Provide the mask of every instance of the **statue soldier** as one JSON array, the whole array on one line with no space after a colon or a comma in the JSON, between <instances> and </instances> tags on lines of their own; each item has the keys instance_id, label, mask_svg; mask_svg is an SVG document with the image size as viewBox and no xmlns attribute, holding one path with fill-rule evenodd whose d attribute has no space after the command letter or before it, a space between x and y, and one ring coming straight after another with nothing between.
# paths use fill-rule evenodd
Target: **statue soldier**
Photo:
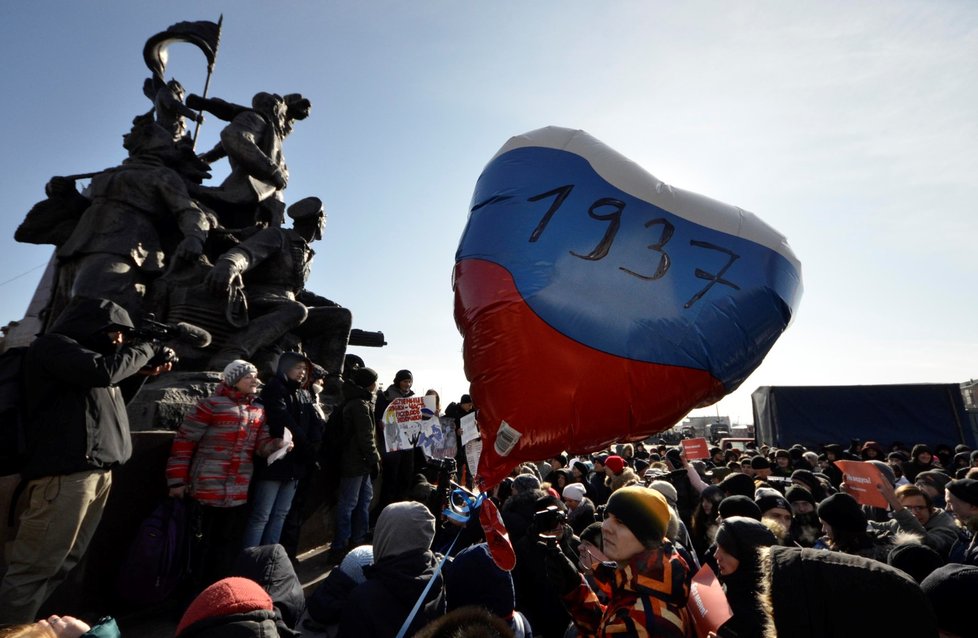
<instances>
[{"instance_id":1,"label":"statue soldier","mask_svg":"<svg viewBox=\"0 0 978 638\"><path fill-rule=\"evenodd\" d=\"M173 141L169 133L146 115L135 118L133 128L123 139L130 156L120 166L94 175L87 195L92 200L70 235L57 252L60 268L58 288L61 303L52 309L51 320L70 297L105 298L118 303L134 317L140 317L147 286L164 270L166 257L191 261L200 255L209 230L218 226L216 217L192 200L181 175L165 165L165 159L173 150Z\"/></svg>"},{"instance_id":2,"label":"statue soldier","mask_svg":"<svg viewBox=\"0 0 978 638\"><path fill-rule=\"evenodd\" d=\"M288 183L288 171L282 151L282 141L291 132L294 119L302 119L308 115L308 100L304 100L307 108L300 112L290 106L286 99L276 94L261 92L254 96L251 109L242 109L221 132L221 144L201 157L210 163L226 155L231 165L231 173L219 187L199 187L193 192L200 200L214 207L225 227L236 229L245 228L255 225L280 227L284 220L284 199L282 193Z\"/></svg>"},{"instance_id":3,"label":"statue soldier","mask_svg":"<svg viewBox=\"0 0 978 638\"><path fill-rule=\"evenodd\" d=\"M180 142L185 140L192 145L192 141L187 134L187 130L184 118L188 118L199 123L203 123L203 115L191 109L184 104L185 91L183 87L176 79L172 79L164 85L156 88L151 78L146 83L144 90L149 98L153 101L157 124L171 133L173 142Z\"/></svg>"},{"instance_id":4,"label":"statue soldier","mask_svg":"<svg viewBox=\"0 0 978 638\"><path fill-rule=\"evenodd\" d=\"M234 334L210 362L210 369L219 369L228 362L238 358L249 360L260 347L272 345L288 332L297 334L308 357L332 374L341 373L352 321L351 311L329 300L304 289L314 253L310 245L312 241L321 239L326 217L320 199L310 196L290 206L287 213L294 221L292 229L274 227L262 229L221 256L205 279L205 283L212 293L228 297L232 284L238 276L242 276L250 319L248 325Z\"/></svg>"}]
</instances>

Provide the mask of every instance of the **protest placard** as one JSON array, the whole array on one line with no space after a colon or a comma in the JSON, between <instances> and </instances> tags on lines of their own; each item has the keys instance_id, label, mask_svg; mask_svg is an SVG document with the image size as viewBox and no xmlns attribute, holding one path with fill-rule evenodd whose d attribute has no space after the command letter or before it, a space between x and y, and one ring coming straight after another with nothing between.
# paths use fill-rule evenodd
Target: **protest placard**
<instances>
[{"instance_id":1,"label":"protest placard","mask_svg":"<svg viewBox=\"0 0 978 638\"><path fill-rule=\"evenodd\" d=\"M843 472L843 480L846 484L848 493L855 498L858 503L880 508L888 508L889 504L876 486L885 480L877 467L868 462L856 461L838 460L833 463Z\"/></svg>"},{"instance_id":2,"label":"protest placard","mask_svg":"<svg viewBox=\"0 0 978 638\"><path fill-rule=\"evenodd\" d=\"M471 412L460 419L461 438L461 443L464 447L468 442L480 437L480 433L477 425L475 412Z\"/></svg>"},{"instance_id":3,"label":"protest placard","mask_svg":"<svg viewBox=\"0 0 978 638\"><path fill-rule=\"evenodd\" d=\"M383 421L385 442L387 451L394 451L420 447L429 458L453 458L457 451L457 439L453 424L447 418L444 424L438 416L432 416L433 397L409 397L394 399L384 412Z\"/></svg>"},{"instance_id":4,"label":"protest placard","mask_svg":"<svg viewBox=\"0 0 978 638\"><path fill-rule=\"evenodd\" d=\"M733 615L728 603L721 584L713 571L708 565L704 565L693 578L690 591L687 607L692 617L698 638L706 638L709 632L714 632Z\"/></svg>"},{"instance_id":5,"label":"protest placard","mask_svg":"<svg viewBox=\"0 0 978 638\"><path fill-rule=\"evenodd\" d=\"M682 439L681 444L688 460L701 460L710 458L708 443L705 438Z\"/></svg>"}]
</instances>

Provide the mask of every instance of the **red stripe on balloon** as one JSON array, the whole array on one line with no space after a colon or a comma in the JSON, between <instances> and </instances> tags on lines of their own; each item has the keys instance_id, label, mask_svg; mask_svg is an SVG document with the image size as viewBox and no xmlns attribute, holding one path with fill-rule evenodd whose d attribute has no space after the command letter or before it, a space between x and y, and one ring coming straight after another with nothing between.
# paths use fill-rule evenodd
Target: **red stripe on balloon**
<instances>
[{"instance_id":1,"label":"red stripe on balloon","mask_svg":"<svg viewBox=\"0 0 978 638\"><path fill-rule=\"evenodd\" d=\"M478 473L485 488L495 485L521 462L547 459L565 450L577 454L597 450L615 442L639 440L672 427L692 408L712 403L724 396L723 384L702 370L635 361L597 351L560 333L540 319L524 301L507 269L491 262L469 258L455 264L455 321L464 338L463 350L466 376L470 383L484 445ZM523 434L517 446L507 457L501 457L493 448L501 420Z\"/></svg>"}]
</instances>

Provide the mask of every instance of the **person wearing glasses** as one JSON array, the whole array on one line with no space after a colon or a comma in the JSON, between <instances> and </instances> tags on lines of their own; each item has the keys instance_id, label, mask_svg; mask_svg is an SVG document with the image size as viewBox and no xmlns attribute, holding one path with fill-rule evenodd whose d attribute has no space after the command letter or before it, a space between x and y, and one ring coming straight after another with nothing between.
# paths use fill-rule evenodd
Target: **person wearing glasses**
<instances>
[{"instance_id":1,"label":"person wearing glasses","mask_svg":"<svg viewBox=\"0 0 978 638\"><path fill-rule=\"evenodd\" d=\"M888 482L884 481L877 486L890 505L892 518L886 522L870 522L870 526L877 530L895 532L900 531L912 533L922 537L922 542L933 549L945 560L957 537L956 526L952 515L940 508L934 506L929 496L915 485L906 485L894 489Z\"/></svg>"}]
</instances>

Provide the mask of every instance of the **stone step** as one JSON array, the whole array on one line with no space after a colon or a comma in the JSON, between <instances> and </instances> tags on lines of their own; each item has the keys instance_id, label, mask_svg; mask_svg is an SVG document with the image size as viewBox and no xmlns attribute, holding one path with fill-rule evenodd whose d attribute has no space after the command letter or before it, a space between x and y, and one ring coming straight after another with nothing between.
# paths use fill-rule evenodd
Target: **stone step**
<instances>
[{"instance_id":1,"label":"stone step","mask_svg":"<svg viewBox=\"0 0 978 638\"><path fill-rule=\"evenodd\" d=\"M296 567L296 572L306 597L310 596L315 589L326 577L331 569L328 559L330 544L325 544L302 553L297 556L298 565Z\"/></svg>"}]
</instances>

